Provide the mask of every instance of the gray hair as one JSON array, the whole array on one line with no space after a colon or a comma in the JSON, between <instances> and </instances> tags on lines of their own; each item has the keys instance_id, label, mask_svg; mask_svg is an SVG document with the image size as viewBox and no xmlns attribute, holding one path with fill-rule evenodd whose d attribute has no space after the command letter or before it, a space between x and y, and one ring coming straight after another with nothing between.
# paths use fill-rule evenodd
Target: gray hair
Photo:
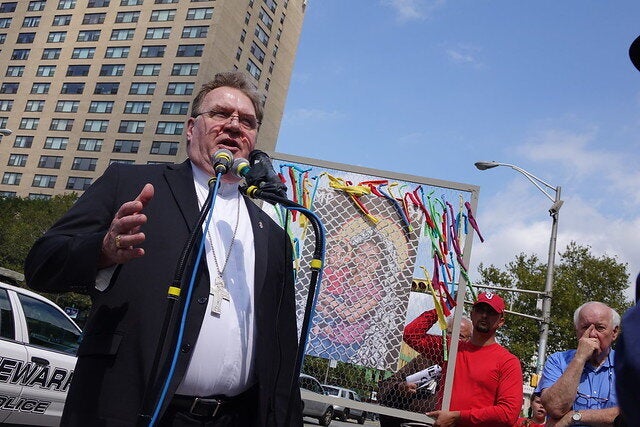
<instances>
[{"instance_id":1,"label":"gray hair","mask_svg":"<svg viewBox=\"0 0 640 427\"><path fill-rule=\"evenodd\" d=\"M577 329L578 323L579 315L582 309L588 305L594 304L598 304L607 307L611 312L611 320L613 328L620 326L621 320L620 316L614 309L603 303L598 301L590 301L583 304L576 309L573 317L574 325Z\"/></svg>"}]
</instances>

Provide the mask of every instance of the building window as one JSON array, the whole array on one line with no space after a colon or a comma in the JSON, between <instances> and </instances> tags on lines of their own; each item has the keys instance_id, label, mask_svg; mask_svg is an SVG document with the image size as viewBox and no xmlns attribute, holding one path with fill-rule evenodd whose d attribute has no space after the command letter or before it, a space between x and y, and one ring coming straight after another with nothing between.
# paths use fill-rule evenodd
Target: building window
<instances>
[{"instance_id":1,"label":"building window","mask_svg":"<svg viewBox=\"0 0 640 427\"><path fill-rule=\"evenodd\" d=\"M278 45L274 45L274 47L272 53L273 57L276 57L277 55L278 49Z\"/></svg>"},{"instance_id":2,"label":"building window","mask_svg":"<svg viewBox=\"0 0 640 427\"><path fill-rule=\"evenodd\" d=\"M151 103L150 101L127 101L124 109L124 113L129 114L148 114L150 109Z\"/></svg>"},{"instance_id":3,"label":"building window","mask_svg":"<svg viewBox=\"0 0 640 427\"><path fill-rule=\"evenodd\" d=\"M39 160L38 165L39 168L60 169L63 160L63 156L52 156L42 155Z\"/></svg>"},{"instance_id":4,"label":"building window","mask_svg":"<svg viewBox=\"0 0 640 427\"><path fill-rule=\"evenodd\" d=\"M40 59L47 60L55 60L59 59L61 50L60 48L45 48L43 51L42 58Z\"/></svg>"},{"instance_id":5,"label":"building window","mask_svg":"<svg viewBox=\"0 0 640 427\"><path fill-rule=\"evenodd\" d=\"M156 10L152 11L150 19L151 23L152 22L173 21L175 18L176 9L170 9L166 10Z\"/></svg>"},{"instance_id":6,"label":"building window","mask_svg":"<svg viewBox=\"0 0 640 427\"><path fill-rule=\"evenodd\" d=\"M171 28L169 27L160 27L156 28L149 28L146 30L145 39L168 39L170 36Z\"/></svg>"},{"instance_id":7,"label":"building window","mask_svg":"<svg viewBox=\"0 0 640 427\"><path fill-rule=\"evenodd\" d=\"M162 45L153 45L149 46L142 46L139 57L143 58L148 57L164 57L166 46Z\"/></svg>"},{"instance_id":8,"label":"building window","mask_svg":"<svg viewBox=\"0 0 640 427\"><path fill-rule=\"evenodd\" d=\"M248 25L250 21L251 15L251 13L247 11L245 15L245 25Z\"/></svg>"},{"instance_id":9,"label":"building window","mask_svg":"<svg viewBox=\"0 0 640 427\"><path fill-rule=\"evenodd\" d=\"M114 163L125 164L134 164L135 162L134 160L124 159L110 159L109 165L110 163L110 165Z\"/></svg>"},{"instance_id":10,"label":"building window","mask_svg":"<svg viewBox=\"0 0 640 427\"><path fill-rule=\"evenodd\" d=\"M279 28L276 33L276 40L278 40L279 41L281 37L282 33L282 30L283 29Z\"/></svg>"},{"instance_id":11,"label":"building window","mask_svg":"<svg viewBox=\"0 0 640 427\"><path fill-rule=\"evenodd\" d=\"M156 83L138 82L133 82L130 87L129 94L136 95L153 95L156 87Z\"/></svg>"},{"instance_id":12,"label":"building window","mask_svg":"<svg viewBox=\"0 0 640 427\"><path fill-rule=\"evenodd\" d=\"M111 113L113 109L114 102L112 101L91 101L89 109L89 113Z\"/></svg>"},{"instance_id":13,"label":"building window","mask_svg":"<svg viewBox=\"0 0 640 427\"><path fill-rule=\"evenodd\" d=\"M264 2L271 11L271 12L275 12L277 7L277 3L273 0L264 0Z\"/></svg>"},{"instance_id":14,"label":"building window","mask_svg":"<svg viewBox=\"0 0 640 427\"><path fill-rule=\"evenodd\" d=\"M94 94L105 95L114 95L118 93L119 85L119 83L96 83L95 89L94 90Z\"/></svg>"},{"instance_id":15,"label":"building window","mask_svg":"<svg viewBox=\"0 0 640 427\"><path fill-rule=\"evenodd\" d=\"M95 171L97 163L97 158L93 158L75 157L73 161L71 169L74 170Z\"/></svg>"},{"instance_id":16,"label":"building window","mask_svg":"<svg viewBox=\"0 0 640 427\"><path fill-rule=\"evenodd\" d=\"M8 28L11 26L12 18L0 18L0 28Z\"/></svg>"},{"instance_id":17,"label":"building window","mask_svg":"<svg viewBox=\"0 0 640 427\"><path fill-rule=\"evenodd\" d=\"M100 152L103 144L103 140L94 138L81 138L78 145L78 151L85 151Z\"/></svg>"},{"instance_id":18,"label":"building window","mask_svg":"<svg viewBox=\"0 0 640 427\"><path fill-rule=\"evenodd\" d=\"M188 63L186 64L173 64L171 75L178 75L185 76L183 75L192 76L197 76L199 68L199 64L195 63Z\"/></svg>"},{"instance_id":19,"label":"building window","mask_svg":"<svg viewBox=\"0 0 640 427\"><path fill-rule=\"evenodd\" d=\"M212 8L190 8L187 12L186 20L203 20L212 18L214 9Z\"/></svg>"},{"instance_id":20,"label":"building window","mask_svg":"<svg viewBox=\"0 0 640 427\"><path fill-rule=\"evenodd\" d=\"M42 18L39 16L31 16L30 17L26 17L23 19L22 28L38 27Z\"/></svg>"},{"instance_id":21,"label":"building window","mask_svg":"<svg viewBox=\"0 0 640 427\"><path fill-rule=\"evenodd\" d=\"M67 32L65 31L51 31L53 32L49 32L47 40L48 43L64 43L66 39L66 36Z\"/></svg>"},{"instance_id":22,"label":"building window","mask_svg":"<svg viewBox=\"0 0 640 427\"><path fill-rule=\"evenodd\" d=\"M0 111L11 111L12 109L13 104L13 100L0 100Z\"/></svg>"},{"instance_id":23,"label":"building window","mask_svg":"<svg viewBox=\"0 0 640 427\"><path fill-rule=\"evenodd\" d=\"M3 94L13 94L17 93L19 87L19 83L16 83L13 82L9 83L2 83L0 86L0 93Z\"/></svg>"},{"instance_id":24,"label":"building window","mask_svg":"<svg viewBox=\"0 0 640 427\"><path fill-rule=\"evenodd\" d=\"M86 25L103 24L105 20L106 14L107 13L88 13L84 15L82 23L84 25Z\"/></svg>"},{"instance_id":25,"label":"building window","mask_svg":"<svg viewBox=\"0 0 640 427\"><path fill-rule=\"evenodd\" d=\"M258 25L257 25L254 33L257 38L262 42L264 46L268 46L269 37L265 31Z\"/></svg>"},{"instance_id":26,"label":"building window","mask_svg":"<svg viewBox=\"0 0 640 427\"><path fill-rule=\"evenodd\" d=\"M99 74L101 76L121 76L124 74L125 66L124 64L104 64L103 66L102 64Z\"/></svg>"},{"instance_id":27,"label":"building window","mask_svg":"<svg viewBox=\"0 0 640 427\"><path fill-rule=\"evenodd\" d=\"M250 51L254 56L260 63L263 63L265 58L265 52L254 42L253 41L251 47Z\"/></svg>"},{"instance_id":28,"label":"building window","mask_svg":"<svg viewBox=\"0 0 640 427\"><path fill-rule=\"evenodd\" d=\"M59 0L57 9L60 10L74 9L76 5L76 0Z\"/></svg>"},{"instance_id":29,"label":"building window","mask_svg":"<svg viewBox=\"0 0 640 427\"><path fill-rule=\"evenodd\" d=\"M56 104L55 112L61 112L74 113L78 111L79 103L79 101L63 100L59 100Z\"/></svg>"},{"instance_id":30,"label":"building window","mask_svg":"<svg viewBox=\"0 0 640 427\"><path fill-rule=\"evenodd\" d=\"M86 83L63 83L60 94L82 94L84 90L85 84Z\"/></svg>"},{"instance_id":31,"label":"building window","mask_svg":"<svg viewBox=\"0 0 640 427\"><path fill-rule=\"evenodd\" d=\"M145 121L137 121L121 120L118 132L123 133L133 133L140 134L144 132L145 126Z\"/></svg>"},{"instance_id":32,"label":"building window","mask_svg":"<svg viewBox=\"0 0 640 427\"><path fill-rule=\"evenodd\" d=\"M24 154L10 154L7 166L21 167L25 167L28 157L28 155Z\"/></svg>"},{"instance_id":33,"label":"building window","mask_svg":"<svg viewBox=\"0 0 640 427\"><path fill-rule=\"evenodd\" d=\"M132 40L134 36L135 30L136 29L114 29L111 33L110 40Z\"/></svg>"},{"instance_id":34,"label":"building window","mask_svg":"<svg viewBox=\"0 0 640 427\"><path fill-rule=\"evenodd\" d=\"M33 141L34 136L16 136L13 147L16 148L31 148Z\"/></svg>"},{"instance_id":35,"label":"building window","mask_svg":"<svg viewBox=\"0 0 640 427\"><path fill-rule=\"evenodd\" d=\"M53 118L50 125L49 130L56 131L71 131L73 126L74 120L75 119L67 119Z\"/></svg>"},{"instance_id":36,"label":"building window","mask_svg":"<svg viewBox=\"0 0 640 427\"><path fill-rule=\"evenodd\" d=\"M46 149L59 150L66 150L66 149L68 142L68 138L62 137L47 137L45 140L44 148Z\"/></svg>"},{"instance_id":37,"label":"building window","mask_svg":"<svg viewBox=\"0 0 640 427\"><path fill-rule=\"evenodd\" d=\"M89 73L90 65L69 65L67 69L66 76L87 76Z\"/></svg>"},{"instance_id":38,"label":"building window","mask_svg":"<svg viewBox=\"0 0 640 427\"><path fill-rule=\"evenodd\" d=\"M54 188L58 176L52 175L45 175L35 174L32 184L32 187L49 188Z\"/></svg>"},{"instance_id":39,"label":"building window","mask_svg":"<svg viewBox=\"0 0 640 427\"><path fill-rule=\"evenodd\" d=\"M28 33L19 33L17 39L16 43L19 44L32 44L35 39L35 34L34 32L30 32Z\"/></svg>"},{"instance_id":40,"label":"building window","mask_svg":"<svg viewBox=\"0 0 640 427\"><path fill-rule=\"evenodd\" d=\"M155 4L169 4L178 3L179 0L155 0L154 3Z\"/></svg>"},{"instance_id":41,"label":"building window","mask_svg":"<svg viewBox=\"0 0 640 427\"><path fill-rule=\"evenodd\" d=\"M161 68L161 64L137 64L134 74L136 76L159 76Z\"/></svg>"},{"instance_id":42,"label":"building window","mask_svg":"<svg viewBox=\"0 0 640 427\"><path fill-rule=\"evenodd\" d=\"M6 33L0 33L0 44L4 44L6 41Z\"/></svg>"},{"instance_id":43,"label":"building window","mask_svg":"<svg viewBox=\"0 0 640 427\"><path fill-rule=\"evenodd\" d=\"M8 120L8 117L0 117L0 128L6 128Z\"/></svg>"},{"instance_id":44,"label":"building window","mask_svg":"<svg viewBox=\"0 0 640 427\"><path fill-rule=\"evenodd\" d=\"M136 11L132 11L130 12L119 12L117 13L115 22L118 23L134 23L138 22L140 12Z\"/></svg>"},{"instance_id":45,"label":"building window","mask_svg":"<svg viewBox=\"0 0 640 427\"><path fill-rule=\"evenodd\" d=\"M178 150L179 143L177 142L157 141L153 141L151 149L149 154L170 155L176 155Z\"/></svg>"},{"instance_id":46,"label":"building window","mask_svg":"<svg viewBox=\"0 0 640 427\"><path fill-rule=\"evenodd\" d=\"M52 24L52 26L67 26L69 25L71 21L72 15L55 15Z\"/></svg>"},{"instance_id":47,"label":"building window","mask_svg":"<svg viewBox=\"0 0 640 427\"><path fill-rule=\"evenodd\" d=\"M159 121L155 132L156 134L175 135L181 135L183 131L184 127L184 122L171 122Z\"/></svg>"},{"instance_id":48,"label":"building window","mask_svg":"<svg viewBox=\"0 0 640 427\"><path fill-rule=\"evenodd\" d=\"M26 60L29 58L30 50L31 49L14 49L11 56L11 60Z\"/></svg>"},{"instance_id":49,"label":"building window","mask_svg":"<svg viewBox=\"0 0 640 427\"><path fill-rule=\"evenodd\" d=\"M183 28L182 34L182 38L206 38L208 34L209 26L187 26Z\"/></svg>"},{"instance_id":50,"label":"building window","mask_svg":"<svg viewBox=\"0 0 640 427\"><path fill-rule=\"evenodd\" d=\"M32 130L36 130L38 126L39 122L39 118L22 118L19 125L19 129Z\"/></svg>"},{"instance_id":51,"label":"building window","mask_svg":"<svg viewBox=\"0 0 640 427\"><path fill-rule=\"evenodd\" d=\"M25 112L42 112L44 107L45 101L43 100L28 100L25 106Z\"/></svg>"},{"instance_id":52,"label":"building window","mask_svg":"<svg viewBox=\"0 0 640 427\"><path fill-rule=\"evenodd\" d=\"M87 8L91 8L104 7L108 7L110 3L110 0L88 0Z\"/></svg>"},{"instance_id":53,"label":"building window","mask_svg":"<svg viewBox=\"0 0 640 427\"><path fill-rule=\"evenodd\" d=\"M3 175L2 180L2 184L7 185L19 185L21 180L22 174L23 173L9 172L5 172Z\"/></svg>"},{"instance_id":54,"label":"building window","mask_svg":"<svg viewBox=\"0 0 640 427\"><path fill-rule=\"evenodd\" d=\"M107 120L98 120L86 119L83 128L83 132L98 132L102 133L106 132L108 127L109 121Z\"/></svg>"},{"instance_id":55,"label":"building window","mask_svg":"<svg viewBox=\"0 0 640 427\"><path fill-rule=\"evenodd\" d=\"M188 113L189 106L189 102L163 102L162 108L161 110L161 114L172 115L184 115Z\"/></svg>"},{"instance_id":56,"label":"building window","mask_svg":"<svg viewBox=\"0 0 640 427\"><path fill-rule=\"evenodd\" d=\"M0 198L8 198L17 197L17 192L13 191L0 191Z\"/></svg>"},{"instance_id":57,"label":"building window","mask_svg":"<svg viewBox=\"0 0 640 427\"><path fill-rule=\"evenodd\" d=\"M257 80L259 80L261 73L261 71L259 67L250 59L249 59L247 63L246 70Z\"/></svg>"},{"instance_id":58,"label":"building window","mask_svg":"<svg viewBox=\"0 0 640 427\"><path fill-rule=\"evenodd\" d=\"M236 60L240 60L242 53L242 48L238 47L237 49L236 56Z\"/></svg>"},{"instance_id":59,"label":"building window","mask_svg":"<svg viewBox=\"0 0 640 427\"><path fill-rule=\"evenodd\" d=\"M259 15L259 19L264 23L266 27L270 30L272 29L273 21L273 20L266 11L262 8L261 9Z\"/></svg>"},{"instance_id":60,"label":"building window","mask_svg":"<svg viewBox=\"0 0 640 427\"><path fill-rule=\"evenodd\" d=\"M73 177L69 177L66 186L66 190L76 190L83 191L88 189L92 183L92 178L84 177L75 177L71 176Z\"/></svg>"},{"instance_id":61,"label":"building window","mask_svg":"<svg viewBox=\"0 0 640 427\"><path fill-rule=\"evenodd\" d=\"M243 29L241 34L240 41L243 42L245 41L246 35L247 33L245 29Z\"/></svg>"},{"instance_id":62,"label":"building window","mask_svg":"<svg viewBox=\"0 0 640 427\"><path fill-rule=\"evenodd\" d=\"M46 0L33 0L35 1L30 1L28 7L27 11L41 11L45 9L46 5Z\"/></svg>"},{"instance_id":63,"label":"building window","mask_svg":"<svg viewBox=\"0 0 640 427\"><path fill-rule=\"evenodd\" d=\"M95 54L95 48L91 47L87 48L74 48L72 55L72 59L93 59L93 58Z\"/></svg>"},{"instance_id":64,"label":"building window","mask_svg":"<svg viewBox=\"0 0 640 427\"><path fill-rule=\"evenodd\" d=\"M53 196L45 194L39 193L29 193L27 198L31 200L50 200L52 197Z\"/></svg>"},{"instance_id":65,"label":"building window","mask_svg":"<svg viewBox=\"0 0 640 427\"><path fill-rule=\"evenodd\" d=\"M53 77L55 73L56 67L55 65L42 65L37 67L36 76L41 77Z\"/></svg>"},{"instance_id":66,"label":"building window","mask_svg":"<svg viewBox=\"0 0 640 427\"><path fill-rule=\"evenodd\" d=\"M194 83L174 82L168 84L166 92L167 95L192 95L194 90Z\"/></svg>"},{"instance_id":67,"label":"building window","mask_svg":"<svg viewBox=\"0 0 640 427\"><path fill-rule=\"evenodd\" d=\"M106 51L105 52L105 58L127 58L129 54L130 50L130 47L107 47Z\"/></svg>"},{"instance_id":68,"label":"building window","mask_svg":"<svg viewBox=\"0 0 640 427\"><path fill-rule=\"evenodd\" d=\"M101 30L81 30L78 34L77 41L80 42L89 42L98 41L100 36Z\"/></svg>"},{"instance_id":69,"label":"building window","mask_svg":"<svg viewBox=\"0 0 640 427\"><path fill-rule=\"evenodd\" d=\"M198 44L194 45L179 45L176 55L178 57L200 57L203 55L204 45L202 44Z\"/></svg>"},{"instance_id":70,"label":"building window","mask_svg":"<svg viewBox=\"0 0 640 427\"><path fill-rule=\"evenodd\" d=\"M121 0L120 3L121 6L132 6L141 5L143 4L143 0Z\"/></svg>"},{"instance_id":71,"label":"building window","mask_svg":"<svg viewBox=\"0 0 640 427\"><path fill-rule=\"evenodd\" d=\"M116 139L114 145L113 152L130 153L137 153L139 148L140 142L139 140L122 140Z\"/></svg>"}]
</instances>

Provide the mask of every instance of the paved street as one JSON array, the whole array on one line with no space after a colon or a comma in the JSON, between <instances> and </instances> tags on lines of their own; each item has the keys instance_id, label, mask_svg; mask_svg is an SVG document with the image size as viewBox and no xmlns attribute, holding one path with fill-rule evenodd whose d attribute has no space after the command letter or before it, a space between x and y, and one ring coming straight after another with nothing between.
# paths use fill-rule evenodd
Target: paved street
<instances>
[{"instance_id":1,"label":"paved street","mask_svg":"<svg viewBox=\"0 0 640 427\"><path fill-rule=\"evenodd\" d=\"M335 419L331 421L330 427L355 427L360 425L354 420L350 420L346 422L340 421ZM308 417L304 417L304 427L318 426L318 420ZM367 420L364 424L365 427L379 427L379 421L373 421Z\"/></svg>"}]
</instances>

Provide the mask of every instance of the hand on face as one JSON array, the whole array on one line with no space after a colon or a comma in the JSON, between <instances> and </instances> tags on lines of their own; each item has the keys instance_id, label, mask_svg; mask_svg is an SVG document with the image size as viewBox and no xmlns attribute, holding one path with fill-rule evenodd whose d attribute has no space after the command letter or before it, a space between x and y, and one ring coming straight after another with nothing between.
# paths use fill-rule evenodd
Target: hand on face
<instances>
[{"instance_id":1,"label":"hand on face","mask_svg":"<svg viewBox=\"0 0 640 427\"><path fill-rule=\"evenodd\" d=\"M204 98L199 108L199 115L189 118L187 124L188 156L193 163L211 176L216 176L210 158L218 149L227 149L231 151L235 159L240 157L248 159L250 153L255 147L257 129L249 129L241 123L241 117L255 117L255 109L249 97L238 89L227 87L219 87L209 92ZM226 120L207 114L213 111L219 111L225 115L231 115ZM234 181L239 179L228 173L223 177L227 181Z\"/></svg>"},{"instance_id":2,"label":"hand on face","mask_svg":"<svg viewBox=\"0 0 640 427\"><path fill-rule=\"evenodd\" d=\"M600 342L595 332L595 325L591 324L584 332L580 338L578 342L578 347L576 353L576 357L578 357L582 360L587 361L593 356L600 352Z\"/></svg>"},{"instance_id":3,"label":"hand on face","mask_svg":"<svg viewBox=\"0 0 640 427\"><path fill-rule=\"evenodd\" d=\"M142 209L146 206L153 197L154 193L154 187L150 184L146 184L143 188L138 196L132 201L124 203L119 209L112 221L108 231L103 240L101 253L98 268L103 268L118 264L124 263L132 259L141 257L145 254L144 249L135 246L142 244L145 240L145 234L140 231L140 227L147 222L147 216L141 213Z\"/></svg>"}]
</instances>

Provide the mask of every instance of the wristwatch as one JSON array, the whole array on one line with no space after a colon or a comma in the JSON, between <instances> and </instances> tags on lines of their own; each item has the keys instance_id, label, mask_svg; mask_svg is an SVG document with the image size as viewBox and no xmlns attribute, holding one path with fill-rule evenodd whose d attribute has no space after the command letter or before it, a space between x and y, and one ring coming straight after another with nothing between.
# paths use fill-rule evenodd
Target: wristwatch
<instances>
[{"instance_id":1,"label":"wristwatch","mask_svg":"<svg viewBox=\"0 0 640 427\"><path fill-rule=\"evenodd\" d=\"M574 411L574 412L571 418L572 419L572 423L574 424L580 421L582 417L582 414L578 411Z\"/></svg>"}]
</instances>

